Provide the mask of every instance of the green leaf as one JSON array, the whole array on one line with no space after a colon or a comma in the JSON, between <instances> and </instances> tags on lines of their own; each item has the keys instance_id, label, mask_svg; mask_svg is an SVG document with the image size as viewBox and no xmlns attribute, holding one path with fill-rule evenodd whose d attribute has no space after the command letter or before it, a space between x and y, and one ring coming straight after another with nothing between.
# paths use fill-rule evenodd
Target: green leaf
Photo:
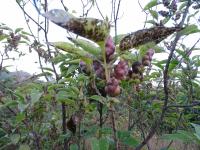
<instances>
[{"instance_id":1,"label":"green leaf","mask_svg":"<svg viewBox=\"0 0 200 150\"><path fill-rule=\"evenodd\" d=\"M190 25L186 27L178 33L182 34L180 35L187 35L195 33L200 32L200 31L197 26L198 25Z\"/></svg>"},{"instance_id":2,"label":"green leaf","mask_svg":"<svg viewBox=\"0 0 200 150\"><path fill-rule=\"evenodd\" d=\"M145 23L148 23L154 25L157 23L153 20L149 20L145 21Z\"/></svg>"},{"instance_id":3,"label":"green leaf","mask_svg":"<svg viewBox=\"0 0 200 150\"><path fill-rule=\"evenodd\" d=\"M9 36L5 34L1 34L3 35L0 35L0 41L1 41L7 38Z\"/></svg>"},{"instance_id":4,"label":"green leaf","mask_svg":"<svg viewBox=\"0 0 200 150\"><path fill-rule=\"evenodd\" d=\"M74 54L78 56L89 57L89 53L77 47L73 44L66 42L53 42L55 43L50 43L51 45L59 49L69 53Z\"/></svg>"},{"instance_id":5,"label":"green leaf","mask_svg":"<svg viewBox=\"0 0 200 150\"><path fill-rule=\"evenodd\" d=\"M181 4L179 8L179 11L183 9L183 8L187 6L188 2L185 2Z\"/></svg>"},{"instance_id":6,"label":"green leaf","mask_svg":"<svg viewBox=\"0 0 200 150\"><path fill-rule=\"evenodd\" d=\"M35 89L34 88L31 92L30 96L31 98L31 104L32 106L37 102L39 101L42 95L43 94L39 91Z\"/></svg>"},{"instance_id":7,"label":"green leaf","mask_svg":"<svg viewBox=\"0 0 200 150\"><path fill-rule=\"evenodd\" d=\"M100 150L99 143L98 139L94 138L91 138L90 141L92 150Z\"/></svg>"},{"instance_id":8,"label":"green leaf","mask_svg":"<svg viewBox=\"0 0 200 150\"><path fill-rule=\"evenodd\" d=\"M7 30L12 32L13 30L10 28L6 26L0 26L0 29Z\"/></svg>"},{"instance_id":9,"label":"green leaf","mask_svg":"<svg viewBox=\"0 0 200 150\"><path fill-rule=\"evenodd\" d=\"M190 142L194 142L195 138L195 136L190 132L185 131L181 130L180 130L178 131L177 132L177 133L170 134L166 134L161 137L161 139L166 140L170 140L171 141L172 140L177 141Z\"/></svg>"},{"instance_id":10,"label":"green leaf","mask_svg":"<svg viewBox=\"0 0 200 150\"><path fill-rule=\"evenodd\" d=\"M15 34L23 30L23 28L18 28L16 29L15 30Z\"/></svg>"},{"instance_id":11,"label":"green leaf","mask_svg":"<svg viewBox=\"0 0 200 150\"><path fill-rule=\"evenodd\" d=\"M20 134L12 134L10 138L10 139L13 144L17 144L19 142L20 138Z\"/></svg>"},{"instance_id":12,"label":"green leaf","mask_svg":"<svg viewBox=\"0 0 200 150\"><path fill-rule=\"evenodd\" d=\"M189 60L189 57L186 52L179 49L176 49L176 52L184 58L184 59Z\"/></svg>"},{"instance_id":13,"label":"green leaf","mask_svg":"<svg viewBox=\"0 0 200 150\"><path fill-rule=\"evenodd\" d=\"M117 131L117 138L122 142L127 145L132 147L136 147L139 143L135 138L133 138L131 134L129 133L131 132L125 131Z\"/></svg>"},{"instance_id":14,"label":"green leaf","mask_svg":"<svg viewBox=\"0 0 200 150\"><path fill-rule=\"evenodd\" d=\"M18 103L19 102L15 101L12 100L7 102L3 105L6 107L12 107L17 105Z\"/></svg>"},{"instance_id":15,"label":"green leaf","mask_svg":"<svg viewBox=\"0 0 200 150\"><path fill-rule=\"evenodd\" d=\"M109 148L109 143L107 139L106 138L102 138L99 140L99 144L100 150L108 150Z\"/></svg>"},{"instance_id":16,"label":"green leaf","mask_svg":"<svg viewBox=\"0 0 200 150\"><path fill-rule=\"evenodd\" d=\"M1 127L0 129L0 138L4 137L6 134L6 133Z\"/></svg>"},{"instance_id":17,"label":"green leaf","mask_svg":"<svg viewBox=\"0 0 200 150\"><path fill-rule=\"evenodd\" d=\"M98 46L97 46L91 42L87 40L81 39L76 39L78 38L74 39L75 38L71 39L70 39L75 45L79 46L84 50L89 53L97 57L99 57L100 54L101 56L101 48Z\"/></svg>"},{"instance_id":18,"label":"green leaf","mask_svg":"<svg viewBox=\"0 0 200 150\"><path fill-rule=\"evenodd\" d=\"M90 138L90 141L92 150L108 150L109 148L109 143L107 138L99 138L101 139L94 138Z\"/></svg>"},{"instance_id":19,"label":"green leaf","mask_svg":"<svg viewBox=\"0 0 200 150\"><path fill-rule=\"evenodd\" d=\"M22 144L24 145L20 145L19 150L30 150L30 147L26 144Z\"/></svg>"},{"instance_id":20,"label":"green leaf","mask_svg":"<svg viewBox=\"0 0 200 150\"><path fill-rule=\"evenodd\" d=\"M67 105L75 105L75 101L72 99L70 98L73 98L75 96L73 92L70 93L66 91L59 91L56 95L56 99L61 102L63 102Z\"/></svg>"},{"instance_id":21,"label":"green leaf","mask_svg":"<svg viewBox=\"0 0 200 150\"><path fill-rule=\"evenodd\" d=\"M18 123L22 122L25 118L25 114L23 113L19 113L18 115L17 113L16 120Z\"/></svg>"},{"instance_id":22,"label":"green leaf","mask_svg":"<svg viewBox=\"0 0 200 150\"><path fill-rule=\"evenodd\" d=\"M77 65L70 65L67 70L66 74L65 75L67 76L74 73L75 71L76 70L77 70L79 66Z\"/></svg>"},{"instance_id":23,"label":"green leaf","mask_svg":"<svg viewBox=\"0 0 200 150\"><path fill-rule=\"evenodd\" d=\"M179 61L174 59L174 60L171 61L169 67L169 71L170 73L173 69L177 68L176 67L179 63Z\"/></svg>"},{"instance_id":24,"label":"green leaf","mask_svg":"<svg viewBox=\"0 0 200 150\"><path fill-rule=\"evenodd\" d=\"M92 99L102 103L103 105L105 102L105 98L102 96L96 95L94 95L89 98Z\"/></svg>"},{"instance_id":25,"label":"green leaf","mask_svg":"<svg viewBox=\"0 0 200 150\"><path fill-rule=\"evenodd\" d=\"M200 125L192 123L191 124L195 129L195 133L196 131L195 135L200 141Z\"/></svg>"},{"instance_id":26,"label":"green leaf","mask_svg":"<svg viewBox=\"0 0 200 150\"><path fill-rule=\"evenodd\" d=\"M31 36L33 35L29 33L24 31L21 31L21 34Z\"/></svg>"},{"instance_id":27,"label":"green leaf","mask_svg":"<svg viewBox=\"0 0 200 150\"><path fill-rule=\"evenodd\" d=\"M78 150L79 149L77 144L71 144L70 146L70 150Z\"/></svg>"},{"instance_id":28,"label":"green leaf","mask_svg":"<svg viewBox=\"0 0 200 150\"><path fill-rule=\"evenodd\" d=\"M163 25L164 24L168 23L168 20L169 22L171 17L165 17L162 21Z\"/></svg>"},{"instance_id":29,"label":"green leaf","mask_svg":"<svg viewBox=\"0 0 200 150\"><path fill-rule=\"evenodd\" d=\"M157 20L158 18L158 13L156 11L150 10L149 10L152 17Z\"/></svg>"},{"instance_id":30,"label":"green leaf","mask_svg":"<svg viewBox=\"0 0 200 150\"><path fill-rule=\"evenodd\" d=\"M158 5L157 0L151 0L144 8L144 10L147 10L157 5Z\"/></svg>"},{"instance_id":31,"label":"green leaf","mask_svg":"<svg viewBox=\"0 0 200 150\"><path fill-rule=\"evenodd\" d=\"M116 40L115 46L116 45L120 43L120 41L128 34L120 34L118 35L113 37L114 42Z\"/></svg>"}]
</instances>

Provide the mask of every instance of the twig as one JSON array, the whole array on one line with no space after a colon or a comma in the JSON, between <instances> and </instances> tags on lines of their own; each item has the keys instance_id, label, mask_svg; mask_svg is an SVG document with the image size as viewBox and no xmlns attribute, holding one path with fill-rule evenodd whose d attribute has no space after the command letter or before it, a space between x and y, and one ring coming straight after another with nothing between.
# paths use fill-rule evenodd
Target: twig
<instances>
[{"instance_id":1,"label":"twig","mask_svg":"<svg viewBox=\"0 0 200 150\"><path fill-rule=\"evenodd\" d=\"M100 9L96 0L94 0L95 3L98 11L100 14L103 20L105 20L105 19Z\"/></svg>"},{"instance_id":2,"label":"twig","mask_svg":"<svg viewBox=\"0 0 200 150\"><path fill-rule=\"evenodd\" d=\"M117 136L117 135L116 131L117 133L116 128L115 121L114 112L114 108L111 108L110 112L111 110L111 116L112 126L114 139L115 145L115 149L118 150L119 150Z\"/></svg>"},{"instance_id":3,"label":"twig","mask_svg":"<svg viewBox=\"0 0 200 150\"><path fill-rule=\"evenodd\" d=\"M118 20L118 15L119 15L119 8L120 8L121 0L119 0L119 2L118 2L117 10L115 11L116 0L115 0L115 3L114 3L114 14L113 15L114 15L115 39L114 40L115 40L115 44L117 43L117 39L116 36L117 36L117 20ZM116 13L115 12L116 12Z\"/></svg>"},{"instance_id":4,"label":"twig","mask_svg":"<svg viewBox=\"0 0 200 150\"><path fill-rule=\"evenodd\" d=\"M30 16L18 2L17 3L18 5L26 16L28 16L29 20L30 19L36 24L43 30L45 30L41 25Z\"/></svg>"}]
</instances>

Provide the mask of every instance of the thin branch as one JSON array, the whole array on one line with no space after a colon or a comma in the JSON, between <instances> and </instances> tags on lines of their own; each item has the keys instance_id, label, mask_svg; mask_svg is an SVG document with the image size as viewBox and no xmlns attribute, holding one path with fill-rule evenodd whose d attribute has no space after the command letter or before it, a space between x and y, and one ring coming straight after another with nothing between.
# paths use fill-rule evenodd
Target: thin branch
<instances>
[{"instance_id":1,"label":"thin branch","mask_svg":"<svg viewBox=\"0 0 200 150\"><path fill-rule=\"evenodd\" d=\"M115 145L115 149L118 150L119 150L117 136L117 132L115 122L114 112L114 108L110 108L112 109L109 111L111 111L111 115L112 127L114 139Z\"/></svg>"},{"instance_id":2,"label":"thin branch","mask_svg":"<svg viewBox=\"0 0 200 150\"><path fill-rule=\"evenodd\" d=\"M96 0L94 0L96 6L98 11L100 14L103 20L105 20L105 19L100 9Z\"/></svg>"},{"instance_id":3,"label":"thin branch","mask_svg":"<svg viewBox=\"0 0 200 150\"><path fill-rule=\"evenodd\" d=\"M18 5L26 16L28 16L29 20L30 19L36 24L43 30L45 30L41 25L30 16L18 2L17 3Z\"/></svg>"},{"instance_id":4,"label":"thin branch","mask_svg":"<svg viewBox=\"0 0 200 150\"><path fill-rule=\"evenodd\" d=\"M117 40L116 36L117 36L117 20L118 20L118 15L119 15L119 8L120 8L121 0L119 0L119 2L118 2L117 10L115 11L116 0L115 0L115 3L114 3L114 26L115 26L115 44L116 44ZM116 13L115 13L116 12Z\"/></svg>"},{"instance_id":5,"label":"thin branch","mask_svg":"<svg viewBox=\"0 0 200 150\"><path fill-rule=\"evenodd\" d=\"M67 10L68 12L68 9L65 5L63 1L64 0L60 0L62 5L66 12Z\"/></svg>"}]
</instances>

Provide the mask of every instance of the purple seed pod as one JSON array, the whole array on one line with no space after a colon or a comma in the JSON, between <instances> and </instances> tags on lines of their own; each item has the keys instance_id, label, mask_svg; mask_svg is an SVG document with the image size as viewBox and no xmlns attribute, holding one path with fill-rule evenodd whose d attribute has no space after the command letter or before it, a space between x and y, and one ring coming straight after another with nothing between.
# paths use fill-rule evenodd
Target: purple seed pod
<instances>
[{"instance_id":1,"label":"purple seed pod","mask_svg":"<svg viewBox=\"0 0 200 150\"><path fill-rule=\"evenodd\" d=\"M142 70L142 63L138 61L137 61L133 63L132 66L132 73L136 73L136 74L141 72Z\"/></svg>"},{"instance_id":2,"label":"purple seed pod","mask_svg":"<svg viewBox=\"0 0 200 150\"><path fill-rule=\"evenodd\" d=\"M176 12L175 19L176 21L180 19L181 15L181 13L179 11L177 14Z\"/></svg>"},{"instance_id":3,"label":"purple seed pod","mask_svg":"<svg viewBox=\"0 0 200 150\"><path fill-rule=\"evenodd\" d=\"M108 82L105 88L105 91L108 95L113 97L119 95L121 90L119 84L119 82L116 78L112 77Z\"/></svg>"},{"instance_id":4,"label":"purple seed pod","mask_svg":"<svg viewBox=\"0 0 200 150\"><path fill-rule=\"evenodd\" d=\"M171 14L167 11L164 11L162 10L158 12L162 17L167 17Z\"/></svg>"},{"instance_id":5,"label":"purple seed pod","mask_svg":"<svg viewBox=\"0 0 200 150\"><path fill-rule=\"evenodd\" d=\"M81 71L86 74L89 74L89 69L88 71L87 66L85 62L84 61L80 61L79 66Z\"/></svg>"},{"instance_id":6,"label":"purple seed pod","mask_svg":"<svg viewBox=\"0 0 200 150\"><path fill-rule=\"evenodd\" d=\"M169 0L163 0L163 4L165 7L169 6L170 2L169 4Z\"/></svg>"},{"instance_id":7,"label":"purple seed pod","mask_svg":"<svg viewBox=\"0 0 200 150\"><path fill-rule=\"evenodd\" d=\"M155 50L151 48L147 50L149 51L146 52L146 56L147 55L151 57L154 55L155 51Z\"/></svg>"},{"instance_id":8,"label":"purple seed pod","mask_svg":"<svg viewBox=\"0 0 200 150\"><path fill-rule=\"evenodd\" d=\"M93 68L97 77L102 78L106 77L105 76L105 72L104 69L102 65L99 61L95 60L93 62Z\"/></svg>"},{"instance_id":9,"label":"purple seed pod","mask_svg":"<svg viewBox=\"0 0 200 150\"><path fill-rule=\"evenodd\" d=\"M177 3L178 1L177 0L173 0L170 5L170 7L172 11L172 12L176 12L177 10Z\"/></svg>"},{"instance_id":10,"label":"purple seed pod","mask_svg":"<svg viewBox=\"0 0 200 150\"><path fill-rule=\"evenodd\" d=\"M107 38L105 44L106 56L106 60L109 62L112 58L113 55L115 51L115 46L113 40L111 36L107 36L109 37Z\"/></svg>"},{"instance_id":11,"label":"purple seed pod","mask_svg":"<svg viewBox=\"0 0 200 150\"><path fill-rule=\"evenodd\" d=\"M122 60L115 66L114 71L114 75L116 79L120 80L125 79L125 78L128 74L129 70L127 61L124 61Z\"/></svg>"}]
</instances>

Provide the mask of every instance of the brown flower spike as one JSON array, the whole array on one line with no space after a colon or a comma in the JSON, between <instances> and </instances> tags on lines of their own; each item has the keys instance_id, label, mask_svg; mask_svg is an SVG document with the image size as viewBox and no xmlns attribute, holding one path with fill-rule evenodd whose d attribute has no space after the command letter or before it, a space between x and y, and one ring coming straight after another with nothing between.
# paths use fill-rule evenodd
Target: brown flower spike
<instances>
[{"instance_id":1,"label":"brown flower spike","mask_svg":"<svg viewBox=\"0 0 200 150\"><path fill-rule=\"evenodd\" d=\"M149 42L155 42L157 44L159 43L173 33L181 30L181 28L175 27L170 27L172 28L161 26L154 26L156 27L151 27L153 28L139 30L130 34L126 35L120 42L120 44L119 46L121 51L129 49L145 44Z\"/></svg>"}]
</instances>

